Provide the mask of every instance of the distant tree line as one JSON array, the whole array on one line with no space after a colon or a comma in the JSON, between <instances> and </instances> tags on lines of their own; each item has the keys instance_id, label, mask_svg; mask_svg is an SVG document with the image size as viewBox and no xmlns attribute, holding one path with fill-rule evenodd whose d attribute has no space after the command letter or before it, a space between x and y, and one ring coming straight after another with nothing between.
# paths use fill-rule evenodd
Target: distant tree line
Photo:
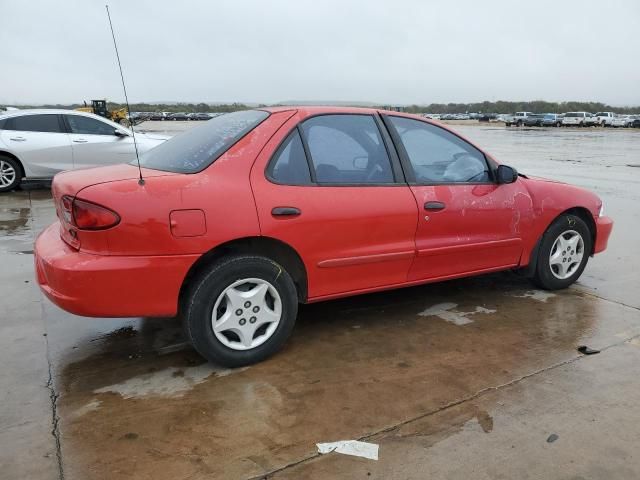
<instances>
[{"instance_id":1,"label":"distant tree line","mask_svg":"<svg viewBox=\"0 0 640 480\"><path fill-rule=\"evenodd\" d=\"M427 105L412 105L399 107L381 106L379 108L397 108L410 113L495 113L499 114L512 113L519 111L527 111L535 113L561 113L573 111L585 111L594 113L602 111L612 111L624 114L640 113L640 107L615 107L599 102L549 102L540 100L525 102L498 101L494 102L485 101L474 103L435 103ZM201 103L173 103L169 104L155 103L134 103L130 106L132 112L151 112L155 111L172 112L230 112L252 108L245 104L240 103L220 104ZM84 106L83 104L51 104L47 105L19 106L21 108L52 108L73 109ZM108 108L112 110L124 107L122 103L108 102ZM263 104L257 107L267 106Z\"/></svg>"},{"instance_id":2,"label":"distant tree line","mask_svg":"<svg viewBox=\"0 0 640 480\"><path fill-rule=\"evenodd\" d=\"M636 113L640 112L640 107L615 107L599 102L579 102L575 101L563 102L552 102L537 100L536 101L522 102L499 101L493 102L486 101L475 103L454 103L442 104L436 103L428 105L412 105L404 107L404 111L411 113L434 113L438 114L451 113L491 113L504 114L513 113L519 111L526 111L536 113L562 113L574 111L584 111L593 113L605 111L611 111L619 113L628 114Z\"/></svg>"}]
</instances>

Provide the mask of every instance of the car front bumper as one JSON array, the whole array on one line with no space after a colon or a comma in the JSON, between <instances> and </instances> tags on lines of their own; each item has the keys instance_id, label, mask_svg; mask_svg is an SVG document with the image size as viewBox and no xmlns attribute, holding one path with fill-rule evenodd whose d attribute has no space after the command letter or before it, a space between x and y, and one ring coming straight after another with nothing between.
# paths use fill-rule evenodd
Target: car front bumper
<instances>
[{"instance_id":1,"label":"car front bumper","mask_svg":"<svg viewBox=\"0 0 640 480\"><path fill-rule=\"evenodd\" d=\"M594 247L593 254L599 253L603 251L607 248L608 241L613 227L613 220L609 217L603 216L595 219L596 221L596 234Z\"/></svg>"},{"instance_id":2,"label":"car front bumper","mask_svg":"<svg viewBox=\"0 0 640 480\"><path fill-rule=\"evenodd\" d=\"M92 317L123 317L144 316L169 317L177 314L179 292L188 271L200 255L148 256L113 256L95 255L72 249L60 238L58 221L43 231L37 238L34 253L36 276L41 289L51 301L66 311L78 315Z\"/></svg>"}]
</instances>

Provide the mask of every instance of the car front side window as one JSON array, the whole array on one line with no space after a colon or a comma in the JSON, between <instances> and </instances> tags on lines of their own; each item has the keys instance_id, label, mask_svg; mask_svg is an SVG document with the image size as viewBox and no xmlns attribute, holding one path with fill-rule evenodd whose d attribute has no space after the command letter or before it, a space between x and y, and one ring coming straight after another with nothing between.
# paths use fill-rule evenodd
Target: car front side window
<instances>
[{"instance_id":1,"label":"car front side window","mask_svg":"<svg viewBox=\"0 0 640 480\"><path fill-rule=\"evenodd\" d=\"M370 115L339 114L337 115L322 115L308 119L301 124L301 129L307 144L317 183L342 184L387 184L395 181L389 157L374 117Z\"/></svg>"},{"instance_id":2,"label":"car front side window","mask_svg":"<svg viewBox=\"0 0 640 480\"><path fill-rule=\"evenodd\" d=\"M75 134L98 135L109 135L113 136L115 128L107 123L91 118L79 115L66 115L66 119L69 125L71 133Z\"/></svg>"},{"instance_id":3,"label":"car front side window","mask_svg":"<svg viewBox=\"0 0 640 480\"><path fill-rule=\"evenodd\" d=\"M484 154L462 139L444 129L428 123L403 117L389 116L388 118L399 139L414 173L416 183L421 184L481 183L486 183L492 180Z\"/></svg>"}]
</instances>

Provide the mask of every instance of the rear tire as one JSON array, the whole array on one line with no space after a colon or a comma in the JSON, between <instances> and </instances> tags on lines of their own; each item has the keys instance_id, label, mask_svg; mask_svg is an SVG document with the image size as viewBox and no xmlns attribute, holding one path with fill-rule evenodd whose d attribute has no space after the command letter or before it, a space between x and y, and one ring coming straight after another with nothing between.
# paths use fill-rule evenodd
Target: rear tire
<instances>
[{"instance_id":1,"label":"rear tire","mask_svg":"<svg viewBox=\"0 0 640 480\"><path fill-rule=\"evenodd\" d=\"M298 299L296 288L292 278L284 268L268 258L257 256L233 256L221 260L213 264L193 280L187 293L183 310L183 320L187 337L199 354L211 362L228 367L236 367L256 363L265 359L280 350L291 334L297 317Z\"/></svg>"},{"instance_id":2,"label":"rear tire","mask_svg":"<svg viewBox=\"0 0 640 480\"><path fill-rule=\"evenodd\" d=\"M567 288L579 278L585 268L592 250L592 236L588 226L580 217L570 214L563 214L552 223L543 235L538 253L536 268L532 281L541 288L548 290L555 290Z\"/></svg>"},{"instance_id":3,"label":"rear tire","mask_svg":"<svg viewBox=\"0 0 640 480\"><path fill-rule=\"evenodd\" d=\"M18 188L22 180L22 170L20 164L14 159L4 155L0 155L0 193L7 192Z\"/></svg>"}]
</instances>

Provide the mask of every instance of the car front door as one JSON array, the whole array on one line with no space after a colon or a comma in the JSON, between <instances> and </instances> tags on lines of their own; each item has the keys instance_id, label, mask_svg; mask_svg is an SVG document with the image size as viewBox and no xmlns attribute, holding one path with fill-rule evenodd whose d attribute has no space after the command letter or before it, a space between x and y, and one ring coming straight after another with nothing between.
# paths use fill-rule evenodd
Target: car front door
<instances>
[{"instance_id":1,"label":"car front door","mask_svg":"<svg viewBox=\"0 0 640 480\"><path fill-rule=\"evenodd\" d=\"M445 129L429 123L401 116L384 116L385 121L395 142L412 191L420 210L416 235L416 258L409 272L409 281L452 277L507 268L518 265L522 250L522 235L532 224L533 215L531 198L521 182L500 185L494 182L493 168L482 152L466 141Z\"/></svg>"},{"instance_id":2,"label":"car front door","mask_svg":"<svg viewBox=\"0 0 640 480\"><path fill-rule=\"evenodd\" d=\"M71 144L62 124L59 114L29 114L10 117L6 119L4 127L0 132L2 141L15 156L22 162L27 178L50 178L60 171L73 169Z\"/></svg>"},{"instance_id":3,"label":"car front door","mask_svg":"<svg viewBox=\"0 0 640 480\"><path fill-rule=\"evenodd\" d=\"M309 300L334 297L348 292L365 291L406 282L407 274L415 255L416 203L410 189L404 181L398 160L394 156L388 136L377 116L356 114L322 115L305 119L296 113L269 142L255 162L251 175L251 181L256 201L262 235L282 241L295 249L303 261L307 272Z\"/></svg>"},{"instance_id":4,"label":"car front door","mask_svg":"<svg viewBox=\"0 0 640 480\"><path fill-rule=\"evenodd\" d=\"M64 118L68 127L73 153L73 159L74 169L102 166L130 162L135 158L135 148L131 137L122 129L102 120L78 114L66 114ZM122 131L122 136L115 135L116 130Z\"/></svg>"}]
</instances>

